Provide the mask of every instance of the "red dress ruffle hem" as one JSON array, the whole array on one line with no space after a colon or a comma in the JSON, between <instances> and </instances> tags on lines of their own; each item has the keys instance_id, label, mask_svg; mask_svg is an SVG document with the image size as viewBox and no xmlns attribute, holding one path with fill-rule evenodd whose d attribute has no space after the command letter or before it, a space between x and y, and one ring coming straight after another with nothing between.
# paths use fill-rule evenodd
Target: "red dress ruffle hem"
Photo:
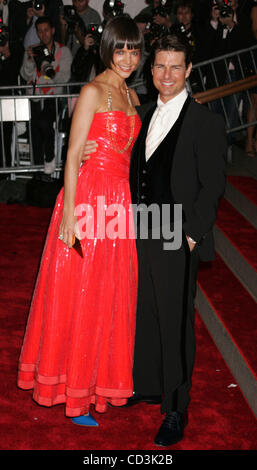
<instances>
[{"instance_id":1,"label":"red dress ruffle hem","mask_svg":"<svg viewBox=\"0 0 257 470\"><path fill-rule=\"evenodd\" d=\"M132 216L129 182L129 169L131 149L140 129L140 120L137 115L133 118L120 111L95 113L88 139L98 141L98 149L80 168L76 193L76 207L83 204L87 208L89 204L91 209L78 215L78 220L84 219L87 223L93 220L94 234L81 240L83 258L73 249L69 249L58 237L63 205L63 188L58 195L48 231L32 301L19 362L18 386L23 389L33 389L33 399L41 405L48 406L65 403L65 415L72 417L88 413L91 404L95 404L95 411L105 412L108 402L114 405L124 405L133 392L132 374L137 293L137 260L135 238L131 236L131 228L128 223ZM99 195L105 208L117 203L122 209L119 213L119 217L126 217L126 232L117 237L104 237L98 215L99 207ZM108 213L104 224L111 229L117 222L116 212ZM131 136L132 120L135 120L133 139L128 149L121 153L114 147L114 143L121 149L125 148ZM108 131L108 119L112 123ZM110 135L114 136L111 145Z\"/></svg>"}]
</instances>

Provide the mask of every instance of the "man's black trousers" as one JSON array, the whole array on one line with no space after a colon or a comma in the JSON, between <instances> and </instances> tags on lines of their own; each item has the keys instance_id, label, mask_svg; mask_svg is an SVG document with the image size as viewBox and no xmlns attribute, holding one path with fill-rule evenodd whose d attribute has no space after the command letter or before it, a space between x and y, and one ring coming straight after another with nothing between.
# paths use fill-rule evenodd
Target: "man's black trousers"
<instances>
[{"instance_id":1,"label":"man's black trousers","mask_svg":"<svg viewBox=\"0 0 257 470\"><path fill-rule=\"evenodd\" d=\"M32 138L33 152L34 160L35 164L44 164L44 154L45 156L45 161L49 162L53 160L55 156L54 147L55 139L55 135L53 125L56 118L56 114L55 99L46 98L42 101L44 105L42 110L41 101L31 101L31 126Z\"/></svg>"},{"instance_id":2,"label":"man's black trousers","mask_svg":"<svg viewBox=\"0 0 257 470\"><path fill-rule=\"evenodd\" d=\"M190 400L189 393L191 386L191 379L195 357L194 310L194 300L196 292L196 283L198 264L198 253L197 247L190 253L186 238L183 233L183 241L180 249L172 251L163 250L163 239L137 239L137 245L139 272L138 299L133 374L135 392L145 395L163 395L161 412L179 411L185 412Z\"/></svg>"}]
</instances>

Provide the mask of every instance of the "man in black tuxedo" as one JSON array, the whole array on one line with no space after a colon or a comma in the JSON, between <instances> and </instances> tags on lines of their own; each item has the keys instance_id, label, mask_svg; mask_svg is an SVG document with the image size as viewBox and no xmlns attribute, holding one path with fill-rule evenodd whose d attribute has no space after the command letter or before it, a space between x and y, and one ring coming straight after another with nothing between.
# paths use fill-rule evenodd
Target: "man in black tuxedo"
<instances>
[{"instance_id":1,"label":"man in black tuxedo","mask_svg":"<svg viewBox=\"0 0 257 470\"><path fill-rule=\"evenodd\" d=\"M165 204L170 204L170 216L174 214L174 204L182 204L182 242L180 248L164 249L165 240L161 229L159 238L155 238L156 220L148 216L148 238L142 238L138 223L137 244L139 272L138 300L133 374L135 394L129 399L128 406L140 402L161 403L161 411L165 416L154 442L158 445L167 446L175 443L182 439L187 419L187 410L190 399L189 394L195 354L194 315L194 300L196 292L197 271L199 259L209 261L215 259L215 253L212 229L215 222L218 203L224 192L225 178L226 135L223 121L221 117L212 113L204 106L197 103L187 95L186 82L192 67L188 45L176 35L170 35L155 41L152 53L152 68L153 82L159 93L157 104L149 103L142 106L138 109L142 122L142 127L132 152L130 172L130 182L132 201L138 208L143 204L137 214L150 213L149 206L154 203L160 208ZM159 228L163 229L166 222L162 217ZM171 229L175 227L172 218L170 224Z\"/></svg>"}]
</instances>

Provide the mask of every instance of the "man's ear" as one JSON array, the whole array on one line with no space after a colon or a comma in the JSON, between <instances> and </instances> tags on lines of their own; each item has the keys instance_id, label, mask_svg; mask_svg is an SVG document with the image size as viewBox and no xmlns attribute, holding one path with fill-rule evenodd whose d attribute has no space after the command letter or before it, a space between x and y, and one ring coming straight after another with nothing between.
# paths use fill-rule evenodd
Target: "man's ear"
<instances>
[{"instance_id":1,"label":"man's ear","mask_svg":"<svg viewBox=\"0 0 257 470\"><path fill-rule=\"evenodd\" d=\"M191 61L186 70L186 80L188 78L191 72L192 68L192 63Z\"/></svg>"}]
</instances>

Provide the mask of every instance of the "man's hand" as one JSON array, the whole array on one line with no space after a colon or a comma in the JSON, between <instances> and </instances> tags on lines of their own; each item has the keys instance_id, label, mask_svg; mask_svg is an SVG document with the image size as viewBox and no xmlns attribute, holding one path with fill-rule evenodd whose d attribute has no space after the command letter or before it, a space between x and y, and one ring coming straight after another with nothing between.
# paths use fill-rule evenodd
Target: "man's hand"
<instances>
[{"instance_id":1,"label":"man's hand","mask_svg":"<svg viewBox=\"0 0 257 470\"><path fill-rule=\"evenodd\" d=\"M196 245L196 242L193 242L191 241L189 236L187 234L186 236L189 247L191 253L194 249Z\"/></svg>"},{"instance_id":2,"label":"man's hand","mask_svg":"<svg viewBox=\"0 0 257 470\"><path fill-rule=\"evenodd\" d=\"M40 17L41 17L45 15L45 6L43 3L41 10L35 10L34 8L34 15Z\"/></svg>"},{"instance_id":3,"label":"man's hand","mask_svg":"<svg viewBox=\"0 0 257 470\"><path fill-rule=\"evenodd\" d=\"M87 34L84 39L84 48L87 52L89 50L90 46L93 46L94 44L94 40L92 34Z\"/></svg>"},{"instance_id":4,"label":"man's hand","mask_svg":"<svg viewBox=\"0 0 257 470\"><path fill-rule=\"evenodd\" d=\"M26 21L28 25L29 24L34 15L34 9L35 8L31 7L29 8L28 8L26 13L27 15Z\"/></svg>"},{"instance_id":5,"label":"man's hand","mask_svg":"<svg viewBox=\"0 0 257 470\"><path fill-rule=\"evenodd\" d=\"M233 14L232 12L229 16L224 18L220 17L219 19L220 23L224 25L225 26L227 26L230 30L233 29L233 28L235 24L233 20Z\"/></svg>"},{"instance_id":6,"label":"man's hand","mask_svg":"<svg viewBox=\"0 0 257 470\"><path fill-rule=\"evenodd\" d=\"M61 26L62 26L66 28L68 28L68 24L64 17L65 16L60 15L60 18L59 16Z\"/></svg>"},{"instance_id":7,"label":"man's hand","mask_svg":"<svg viewBox=\"0 0 257 470\"><path fill-rule=\"evenodd\" d=\"M0 49L0 53L6 60L11 55L9 46L9 42L7 42L5 46L1 46Z\"/></svg>"},{"instance_id":8,"label":"man's hand","mask_svg":"<svg viewBox=\"0 0 257 470\"><path fill-rule=\"evenodd\" d=\"M43 3L41 10L36 10L32 7L29 7L27 10L27 24L29 24L31 20L34 16L40 17L44 16L45 12L45 6Z\"/></svg>"},{"instance_id":9,"label":"man's hand","mask_svg":"<svg viewBox=\"0 0 257 470\"><path fill-rule=\"evenodd\" d=\"M154 23L158 24L159 25L163 25L169 28L172 26L171 21L169 15L166 15L166 17L162 17L164 16L157 14L159 15L154 16L153 19Z\"/></svg>"},{"instance_id":10,"label":"man's hand","mask_svg":"<svg viewBox=\"0 0 257 470\"><path fill-rule=\"evenodd\" d=\"M90 155L95 152L97 151L98 145L96 141L87 141L85 145L83 159L82 157L82 161L85 161L90 159Z\"/></svg>"},{"instance_id":11,"label":"man's hand","mask_svg":"<svg viewBox=\"0 0 257 470\"><path fill-rule=\"evenodd\" d=\"M211 12L211 20L215 21L219 21L218 20L220 16L220 12L218 6L213 6Z\"/></svg>"},{"instance_id":12,"label":"man's hand","mask_svg":"<svg viewBox=\"0 0 257 470\"><path fill-rule=\"evenodd\" d=\"M29 46L26 52L27 52L28 58L31 62L32 61L34 57L33 49L32 46Z\"/></svg>"}]
</instances>

